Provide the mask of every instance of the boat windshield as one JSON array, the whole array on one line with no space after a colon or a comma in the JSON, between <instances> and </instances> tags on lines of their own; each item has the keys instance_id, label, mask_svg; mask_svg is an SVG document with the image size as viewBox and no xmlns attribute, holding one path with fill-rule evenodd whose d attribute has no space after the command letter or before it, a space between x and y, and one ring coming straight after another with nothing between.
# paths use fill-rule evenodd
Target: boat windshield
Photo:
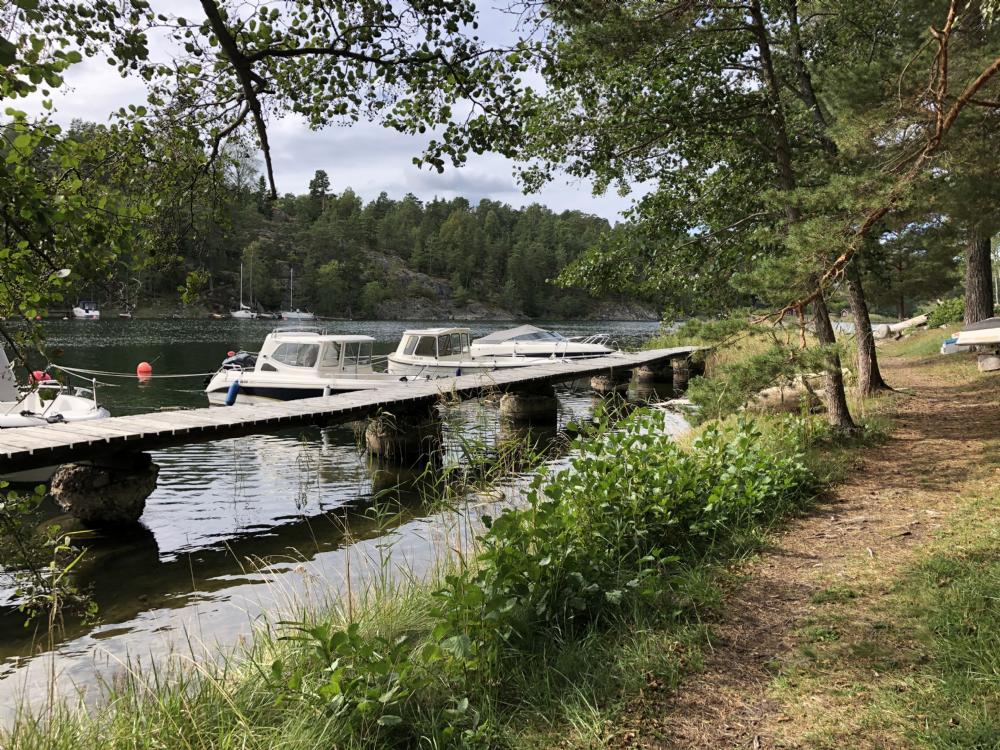
<instances>
[{"instance_id":1,"label":"boat windshield","mask_svg":"<svg viewBox=\"0 0 1000 750\"><path fill-rule=\"evenodd\" d=\"M415 356L428 357L435 357L436 355L435 347L436 339L432 336L421 336L414 352Z\"/></svg>"},{"instance_id":2,"label":"boat windshield","mask_svg":"<svg viewBox=\"0 0 1000 750\"><path fill-rule=\"evenodd\" d=\"M319 350L318 344L293 343L282 343L277 347L270 358L285 365L297 367L314 367L317 361Z\"/></svg>"},{"instance_id":3,"label":"boat windshield","mask_svg":"<svg viewBox=\"0 0 1000 750\"><path fill-rule=\"evenodd\" d=\"M344 366L362 366L371 364L372 342L348 342L344 344Z\"/></svg>"},{"instance_id":4,"label":"boat windshield","mask_svg":"<svg viewBox=\"0 0 1000 750\"><path fill-rule=\"evenodd\" d=\"M518 335L511 338L510 341L565 341L565 337L555 332L543 330Z\"/></svg>"},{"instance_id":5,"label":"boat windshield","mask_svg":"<svg viewBox=\"0 0 1000 750\"><path fill-rule=\"evenodd\" d=\"M325 346L322 358L320 362L320 366L326 368L334 368L340 366L340 344L337 342L328 342Z\"/></svg>"}]
</instances>

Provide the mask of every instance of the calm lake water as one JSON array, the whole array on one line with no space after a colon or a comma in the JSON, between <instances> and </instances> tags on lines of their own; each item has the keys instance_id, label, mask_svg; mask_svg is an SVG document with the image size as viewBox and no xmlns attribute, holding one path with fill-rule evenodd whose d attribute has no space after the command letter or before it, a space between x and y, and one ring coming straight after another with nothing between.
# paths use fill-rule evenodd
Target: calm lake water
<instances>
[{"instance_id":1,"label":"calm lake water","mask_svg":"<svg viewBox=\"0 0 1000 750\"><path fill-rule=\"evenodd\" d=\"M125 667L210 655L217 646L233 646L263 619L273 619L308 604L321 605L341 594L346 583L361 586L372 566L380 566L390 545L394 564L425 573L469 531L468 524L484 506L508 501L519 485L515 478L504 486L506 495L468 498L468 513L430 512L422 505L417 476L370 460L358 448L354 427L346 425L322 429L296 430L156 451L152 457L161 468L157 489L148 500L140 532L128 539L94 539L78 579L100 605L97 624L71 627L61 641L39 643L12 605L12 592L0 590L0 720L9 720L18 704L43 705L54 678L58 695L93 694ZM57 362L72 367L131 373L139 361L152 362L155 375L210 373L230 349L257 350L277 321L109 320L100 322L56 321L47 324L48 347L59 352ZM201 377L156 380L141 386L133 379L103 378L110 385L98 387L99 400L116 416L159 409L207 406ZM490 444L502 433L494 407L476 401L446 408L444 427L446 462L459 462L463 441L474 439ZM609 332L626 348L635 348L658 331L657 323L553 323L542 324L570 335ZM329 324L334 331L374 336L377 354L393 350L403 330L436 323L358 321ZM559 428L592 415L596 401L588 388L560 386ZM364 510L383 492L401 500L403 511L389 520L376 520ZM506 323L470 323L474 337L511 325Z\"/></svg>"}]
</instances>

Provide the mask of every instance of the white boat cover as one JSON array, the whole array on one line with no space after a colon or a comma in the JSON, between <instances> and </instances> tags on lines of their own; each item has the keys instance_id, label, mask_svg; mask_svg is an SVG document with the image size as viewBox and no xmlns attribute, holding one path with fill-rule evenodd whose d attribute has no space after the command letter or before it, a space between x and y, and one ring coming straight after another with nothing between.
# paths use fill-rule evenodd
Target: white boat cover
<instances>
[{"instance_id":1,"label":"white boat cover","mask_svg":"<svg viewBox=\"0 0 1000 750\"><path fill-rule=\"evenodd\" d=\"M515 328L494 332L476 340L472 343L481 344L497 344L506 342L519 337L527 337L521 340L546 341L564 341L565 337L557 333L526 324Z\"/></svg>"},{"instance_id":2,"label":"white boat cover","mask_svg":"<svg viewBox=\"0 0 1000 750\"><path fill-rule=\"evenodd\" d=\"M959 346L1000 344L1000 318L992 317L966 326L958 333L956 342Z\"/></svg>"}]
</instances>

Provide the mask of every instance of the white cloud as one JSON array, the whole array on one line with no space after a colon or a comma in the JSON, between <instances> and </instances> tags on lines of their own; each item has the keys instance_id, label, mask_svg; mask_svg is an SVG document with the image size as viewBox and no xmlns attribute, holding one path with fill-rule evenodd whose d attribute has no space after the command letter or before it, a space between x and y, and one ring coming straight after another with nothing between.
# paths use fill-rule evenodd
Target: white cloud
<instances>
[{"instance_id":1,"label":"white cloud","mask_svg":"<svg viewBox=\"0 0 1000 750\"><path fill-rule=\"evenodd\" d=\"M613 194L593 196L589 184L566 179L548 184L539 194L523 195L514 178L514 163L496 154L470 155L467 165L460 169L449 167L443 174L413 165L412 158L421 154L426 139L402 134L369 122L312 132L299 116L289 116L269 124L269 133L278 186L281 192L303 193L317 168L328 172L334 191L350 187L368 200L385 191L395 199L410 191L422 198L464 196L474 203L484 197L518 206L538 202L558 211L573 209L600 215L615 221L632 200ZM64 124L75 118L105 123L119 107L145 103L144 83L136 78L123 79L115 68L101 59L89 59L67 71L67 85L52 96L56 109L56 119ZM480 35L487 42L499 44L513 40L518 17L489 6L481 8ZM165 52L165 41L153 39L151 45L154 55ZM32 97L23 108L39 110L41 97ZM171 11L181 10L174 1L168 6Z\"/></svg>"}]
</instances>

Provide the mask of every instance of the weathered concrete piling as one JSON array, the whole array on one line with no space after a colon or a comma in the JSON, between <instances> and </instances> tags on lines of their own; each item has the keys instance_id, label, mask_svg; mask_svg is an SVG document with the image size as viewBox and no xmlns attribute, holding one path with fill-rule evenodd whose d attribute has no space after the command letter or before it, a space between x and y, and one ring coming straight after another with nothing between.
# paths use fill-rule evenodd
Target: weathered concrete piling
<instances>
[{"instance_id":1,"label":"weathered concrete piling","mask_svg":"<svg viewBox=\"0 0 1000 750\"><path fill-rule=\"evenodd\" d=\"M541 384L533 387L509 391L503 394L500 399L499 412L503 420L519 422L544 423L555 423L557 414L558 402L554 387L549 384Z\"/></svg>"},{"instance_id":2,"label":"weathered concrete piling","mask_svg":"<svg viewBox=\"0 0 1000 750\"><path fill-rule=\"evenodd\" d=\"M631 378L631 370L614 370L598 375L592 377L590 383L592 389L599 394L606 394L617 392L627 391Z\"/></svg>"},{"instance_id":3,"label":"weathered concrete piling","mask_svg":"<svg viewBox=\"0 0 1000 750\"><path fill-rule=\"evenodd\" d=\"M686 357L679 357L671 360L671 364L673 373L673 387L675 393L681 393L686 391L689 381L692 376L697 376L704 375L705 369L705 364L703 360Z\"/></svg>"},{"instance_id":4,"label":"weathered concrete piling","mask_svg":"<svg viewBox=\"0 0 1000 750\"><path fill-rule=\"evenodd\" d=\"M125 527L137 524L144 511L146 501L156 487L159 468L147 453L121 452L91 463L71 463L60 466L52 477L50 492L57 504L65 511L88 526L105 527Z\"/></svg>"},{"instance_id":5,"label":"weathered concrete piling","mask_svg":"<svg viewBox=\"0 0 1000 750\"><path fill-rule=\"evenodd\" d=\"M442 430L440 420L433 405L425 405L394 413L384 412L368 422L365 428L365 444L371 454L390 461L401 463L414 463L438 455L442 440Z\"/></svg>"},{"instance_id":6,"label":"weathered concrete piling","mask_svg":"<svg viewBox=\"0 0 1000 750\"><path fill-rule=\"evenodd\" d=\"M673 380L673 368L670 363L660 364L644 365L637 368L634 372L634 377L637 383L671 383Z\"/></svg>"}]
</instances>

